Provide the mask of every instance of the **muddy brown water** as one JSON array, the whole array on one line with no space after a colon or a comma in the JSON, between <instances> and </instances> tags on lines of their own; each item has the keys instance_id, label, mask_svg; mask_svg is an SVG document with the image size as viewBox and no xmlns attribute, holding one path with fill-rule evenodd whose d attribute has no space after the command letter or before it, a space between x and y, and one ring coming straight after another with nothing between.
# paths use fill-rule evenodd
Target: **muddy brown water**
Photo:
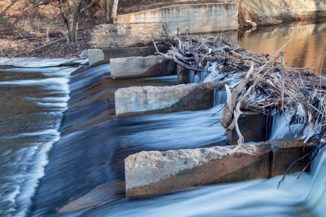
<instances>
[{"instance_id":1,"label":"muddy brown water","mask_svg":"<svg viewBox=\"0 0 326 217\"><path fill-rule=\"evenodd\" d=\"M273 54L284 45L289 42L285 49L286 64L288 67L303 68L307 68L315 72L326 75L326 59L324 62L324 57L326 53L326 23L315 24L307 23L300 24L289 24L280 26L259 28L255 30L250 30L246 32L237 34L237 37L232 34L231 39L236 40L239 45L255 53L268 54Z\"/></svg>"}]
</instances>

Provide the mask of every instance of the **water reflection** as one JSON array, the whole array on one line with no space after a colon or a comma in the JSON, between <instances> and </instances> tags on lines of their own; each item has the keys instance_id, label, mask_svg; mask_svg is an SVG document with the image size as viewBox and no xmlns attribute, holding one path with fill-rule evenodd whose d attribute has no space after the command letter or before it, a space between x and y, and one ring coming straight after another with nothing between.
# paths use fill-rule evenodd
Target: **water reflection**
<instances>
[{"instance_id":1,"label":"water reflection","mask_svg":"<svg viewBox=\"0 0 326 217\"><path fill-rule=\"evenodd\" d=\"M239 35L238 42L241 46L257 53L267 54L266 53L272 54L290 40L290 43L285 47L286 57L286 64L291 67L301 68L305 67L317 72L323 71L321 72L326 75L326 63L321 70L324 55L326 51L326 23L314 24L304 23L306 24L291 24L274 27L270 27L260 28L254 31L248 31Z\"/></svg>"}]
</instances>

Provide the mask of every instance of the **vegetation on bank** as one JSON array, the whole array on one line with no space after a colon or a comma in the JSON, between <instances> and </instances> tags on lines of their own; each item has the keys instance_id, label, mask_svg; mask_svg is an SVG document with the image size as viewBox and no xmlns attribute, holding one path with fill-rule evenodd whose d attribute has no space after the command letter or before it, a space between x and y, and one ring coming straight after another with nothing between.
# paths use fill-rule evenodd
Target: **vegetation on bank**
<instances>
[{"instance_id":1,"label":"vegetation on bank","mask_svg":"<svg viewBox=\"0 0 326 217\"><path fill-rule=\"evenodd\" d=\"M0 2L0 56L14 57L27 56L50 57L77 57L84 49L88 48L89 32L96 24L108 22L112 22L112 17L116 0L24 0L18 1L4 0Z\"/></svg>"}]
</instances>

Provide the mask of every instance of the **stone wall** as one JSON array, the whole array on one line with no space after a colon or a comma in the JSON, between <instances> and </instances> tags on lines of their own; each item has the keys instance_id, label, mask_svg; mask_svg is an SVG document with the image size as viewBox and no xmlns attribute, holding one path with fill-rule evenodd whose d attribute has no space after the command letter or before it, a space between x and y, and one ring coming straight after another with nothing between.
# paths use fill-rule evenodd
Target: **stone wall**
<instances>
[{"instance_id":1,"label":"stone wall","mask_svg":"<svg viewBox=\"0 0 326 217\"><path fill-rule=\"evenodd\" d=\"M165 40L167 36L161 23L146 23L142 24L104 24L96 26L93 30L91 34L91 39L89 43L92 48L101 48L99 49L114 48L137 47L152 44L152 41L160 41Z\"/></svg>"},{"instance_id":2,"label":"stone wall","mask_svg":"<svg viewBox=\"0 0 326 217\"><path fill-rule=\"evenodd\" d=\"M272 25L279 24L283 22L286 22L302 20L314 20L326 17L326 1L322 0L241 0L239 7L239 13L240 23L243 24L244 20L251 20L260 25Z\"/></svg>"}]
</instances>

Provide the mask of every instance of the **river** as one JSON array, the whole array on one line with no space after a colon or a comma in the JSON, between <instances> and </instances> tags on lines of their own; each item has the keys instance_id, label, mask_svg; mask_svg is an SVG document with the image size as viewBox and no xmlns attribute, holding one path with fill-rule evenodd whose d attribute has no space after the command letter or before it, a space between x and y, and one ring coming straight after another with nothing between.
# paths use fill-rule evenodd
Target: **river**
<instances>
[{"instance_id":1,"label":"river","mask_svg":"<svg viewBox=\"0 0 326 217\"><path fill-rule=\"evenodd\" d=\"M309 174L305 174L298 181L295 174L288 177L280 189L276 189L280 176L269 180L258 180L240 183L205 187L143 200L130 201L125 199L123 165L123 159L130 154L144 150L163 150L200 147L214 145L225 145L224 129L216 121L217 117L211 115L220 109L221 105L203 111L141 116L137 117L116 119L114 115L114 92L117 88L140 85L156 85L163 86L176 84L176 76L143 79L115 80L110 79L110 65L102 65L90 69L69 67L15 68L0 68L0 100L1 104L0 123L0 189L1 193L0 204L0 216L96 216L100 217L127 216L219 216L223 217L234 216L323 216L326 207L325 190L326 183L325 170L325 157L321 152L319 161L315 163L315 169ZM260 29L232 36L242 46L258 53L271 53L283 45L286 41L291 40L286 49L287 65L294 67L308 67L316 71L325 73L325 65L322 71L322 60L326 47L326 24L304 24Z\"/></svg>"}]
</instances>

